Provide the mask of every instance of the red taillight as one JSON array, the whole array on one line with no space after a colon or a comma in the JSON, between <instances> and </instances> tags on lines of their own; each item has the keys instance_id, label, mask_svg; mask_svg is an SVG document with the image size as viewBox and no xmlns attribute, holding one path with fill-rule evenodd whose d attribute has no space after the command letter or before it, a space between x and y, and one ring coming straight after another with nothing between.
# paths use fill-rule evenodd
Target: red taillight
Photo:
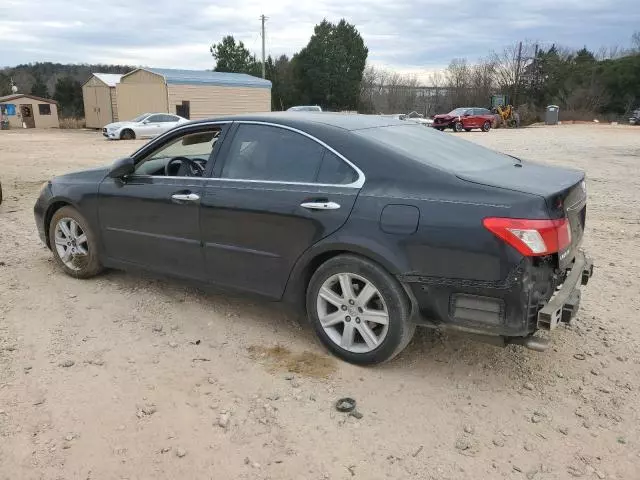
<instances>
[{"instance_id":1,"label":"red taillight","mask_svg":"<svg viewBox=\"0 0 640 480\"><path fill-rule=\"evenodd\" d=\"M571 234L570 225L567 218L555 220L538 220L503 218L485 218L482 223L487 229L513 247L524 256L541 256L559 252L569 246L571 242Z\"/></svg>"}]
</instances>

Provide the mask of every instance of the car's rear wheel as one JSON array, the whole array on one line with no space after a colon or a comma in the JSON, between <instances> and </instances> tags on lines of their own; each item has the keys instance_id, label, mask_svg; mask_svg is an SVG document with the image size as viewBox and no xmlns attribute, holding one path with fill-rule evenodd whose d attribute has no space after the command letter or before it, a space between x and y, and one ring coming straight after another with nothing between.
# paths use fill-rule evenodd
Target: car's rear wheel
<instances>
[{"instance_id":1,"label":"car's rear wheel","mask_svg":"<svg viewBox=\"0 0 640 480\"><path fill-rule=\"evenodd\" d=\"M482 131L484 132L488 132L491 128L491 122L487 121L485 121L482 126Z\"/></svg>"},{"instance_id":2,"label":"car's rear wheel","mask_svg":"<svg viewBox=\"0 0 640 480\"><path fill-rule=\"evenodd\" d=\"M460 122L455 122L453 128L455 132L462 132L464 128L462 123Z\"/></svg>"},{"instance_id":3,"label":"car's rear wheel","mask_svg":"<svg viewBox=\"0 0 640 480\"><path fill-rule=\"evenodd\" d=\"M412 338L415 330L415 324L410 322L410 304L406 294L399 283L382 267L364 258L352 255L340 255L329 260L319 267L312 277L308 286L306 304L308 314L318 336L324 345L337 356L349 362L363 365L380 363L391 359L403 350Z\"/></svg>"},{"instance_id":4,"label":"car's rear wheel","mask_svg":"<svg viewBox=\"0 0 640 480\"><path fill-rule=\"evenodd\" d=\"M133 130L129 129L126 129L122 131L120 137L123 140L131 140L136 138L135 133Z\"/></svg>"},{"instance_id":5,"label":"car's rear wheel","mask_svg":"<svg viewBox=\"0 0 640 480\"><path fill-rule=\"evenodd\" d=\"M103 268L99 261L97 240L84 217L73 207L65 206L56 211L52 217L49 229L49 238L52 251L57 264L61 266L65 273L76 278L88 278L96 275L101 272Z\"/></svg>"}]
</instances>

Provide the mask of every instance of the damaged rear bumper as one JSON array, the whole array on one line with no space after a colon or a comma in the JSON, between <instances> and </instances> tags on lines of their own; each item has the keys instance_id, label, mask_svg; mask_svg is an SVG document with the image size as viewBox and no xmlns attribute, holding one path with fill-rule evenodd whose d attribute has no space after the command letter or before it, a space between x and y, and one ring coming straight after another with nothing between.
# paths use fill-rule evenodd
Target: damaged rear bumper
<instances>
[{"instance_id":1,"label":"damaged rear bumper","mask_svg":"<svg viewBox=\"0 0 640 480\"><path fill-rule=\"evenodd\" d=\"M558 289L551 298L539 311L537 317L537 328L545 330L553 330L559 322L569 322L576 314L579 308L581 296L580 286L586 285L593 274L593 261L585 255L581 250L576 256L574 263L564 282Z\"/></svg>"}]
</instances>

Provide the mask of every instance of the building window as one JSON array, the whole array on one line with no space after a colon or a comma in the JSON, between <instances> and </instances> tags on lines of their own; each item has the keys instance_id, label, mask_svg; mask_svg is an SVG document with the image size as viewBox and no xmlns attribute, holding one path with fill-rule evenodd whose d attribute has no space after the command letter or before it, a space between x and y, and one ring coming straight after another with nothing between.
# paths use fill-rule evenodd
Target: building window
<instances>
[{"instance_id":1,"label":"building window","mask_svg":"<svg viewBox=\"0 0 640 480\"><path fill-rule=\"evenodd\" d=\"M186 119L190 119L190 101L182 101L182 105L176 105L176 115Z\"/></svg>"},{"instance_id":2,"label":"building window","mask_svg":"<svg viewBox=\"0 0 640 480\"><path fill-rule=\"evenodd\" d=\"M39 114L42 115L51 115L51 105L49 104L40 104L38 105L39 109Z\"/></svg>"}]
</instances>

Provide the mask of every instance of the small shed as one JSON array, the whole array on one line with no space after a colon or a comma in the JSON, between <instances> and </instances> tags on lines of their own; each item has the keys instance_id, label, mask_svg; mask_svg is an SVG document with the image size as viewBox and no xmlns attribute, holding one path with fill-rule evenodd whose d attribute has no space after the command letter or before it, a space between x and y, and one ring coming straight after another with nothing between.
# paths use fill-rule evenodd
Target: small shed
<instances>
[{"instance_id":1,"label":"small shed","mask_svg":"<svg viewBox=\"0 0 640 480\"><path fill-rule=\"evenodd\" d=\"M118 121L118 116L116 90L116 86L119 82L122 75L118 74L96 73L92 73L91 77L82 85L86 127L89 128L101 128L110 123Z\"/></svg>"},{"instance_id":2,"label":"small shed","mask_svg":"<svg viewBox=\"0 0 640 480\"><path fill-rule=\"evenodd\" d=\"M121 120L131 119L145 112L163 112L176 114L188 119L201 119L218 115L271 111L271 81L245 74L205 71L150 68L140 68L122 76L116 87L118 115Z\"/></svg>"},{"instance_id":3,"label":"small shed","mask_svg":"<svg viewBox=\"0 0 640 480\"><path fill-rule=\"evenodd\" d=\"M35 96L35 95L17 93L0 97L0 121L8 121L9 128L59 128L58 110L56 101Z\"/></svg>"}]
</instances>

